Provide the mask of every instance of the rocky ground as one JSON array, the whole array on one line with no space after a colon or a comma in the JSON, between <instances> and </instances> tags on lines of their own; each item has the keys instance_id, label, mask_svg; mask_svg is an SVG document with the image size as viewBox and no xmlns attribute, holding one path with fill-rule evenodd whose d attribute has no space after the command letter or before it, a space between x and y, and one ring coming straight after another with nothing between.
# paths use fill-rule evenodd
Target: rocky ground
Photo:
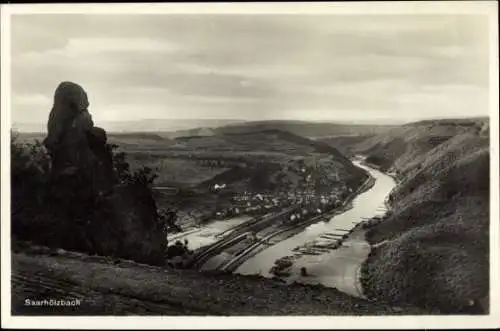
<instances>
[{"instance_id":1,"label":"rocky ground","mask_svg":"<svg viewBox=\"0 0 500 331\"><path fill-rule=\"evenodd\" d=\"M410 307L394 308L387 304L367 301L349 296L334 289L321 286L309 286L298 284L287 286L278 281L255 276L243 276L228 274L204 273L186 270L176 270L146 265L128 261L59 250L55 250L23 243L14 243L12 258L12 315L215 315L344 315L429 314L430 312ZM23 304L27 298L34 299L63 299L78 298L82 305L74 307L28 307Z\"/></svg>"}]
</instances>

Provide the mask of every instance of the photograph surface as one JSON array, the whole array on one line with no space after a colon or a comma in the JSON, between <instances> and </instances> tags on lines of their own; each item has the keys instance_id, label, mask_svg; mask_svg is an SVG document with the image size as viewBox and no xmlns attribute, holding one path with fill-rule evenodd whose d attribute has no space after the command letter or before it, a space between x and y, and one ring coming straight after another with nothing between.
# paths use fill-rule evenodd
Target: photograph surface
<instances>
[{"instance_id":1,"label":"photograph surface","mask_svg":"<svg viewBox=\"0 0 500 331\"><path fill-rule=\"evenodd\" d=\"M41 12L32 7L1 6L10 12L2 16L2 100L2 233L3 274L9 282L9 318L100 316L259 316L324 316L417 316L487 318L492 316L492 228L490 218L498 221L497 206L492 204L491 164L497 164L498 148L492 152L490 138L498 135L498 113L492 118L495 94L492 83L492 26L496 6L477 12L430 12L431 2L425 12L375 12L344 4L355 13L273 10L271 5L239 10L236 4L221 6L232 10L195 11L169 10L180 6L146 6L144 12L92 6L88 11L67 5Z\"/></svg>"}]
</instances>

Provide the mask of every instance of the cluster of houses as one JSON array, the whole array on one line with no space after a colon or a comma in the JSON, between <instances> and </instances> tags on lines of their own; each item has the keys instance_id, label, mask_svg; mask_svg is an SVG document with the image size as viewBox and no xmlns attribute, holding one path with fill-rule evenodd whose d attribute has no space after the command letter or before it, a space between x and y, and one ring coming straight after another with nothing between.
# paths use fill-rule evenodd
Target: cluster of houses
<instances>
[{"instance_id":1,"label":"cluster of houses","mask_svg":"<svg viewBox=\"0 0 500 331\"><path fill-rule=\"evenodd\" d=\"M318 194L312 191L279 192L273 195L253 192L243 192L234 196L232 199L230 207L216 212L216 218L225 218L243 214L248 215L257 215L275 211L279 211L286 207L295 206L299 207L295 213L291 213L289 217L291 221L298 220L310 214L320 214L340 206L342 202L339 190L332 190L331 194Z\"/></svg>"},{"instance_id":2,"label":"cluster of houses","mask_svg":"<svg viewBox=\"0 0 500 331\"><path fill-rule=\"evenodd\" d=\"M272 192L262 192L248 191L236 193L232 198L230 207L225 209L216 211L215 218L225 218L243 214L248 215L260 215L275 211L279 211L290 206L297 206L297 212L293 213L289 216L290 221L298 220L307 215L314 214L320 214L340 206L345 195L349 189L344 184L339 181L338 174L334 172L325 172L330 175L326 176L323 168L315 164L312 166L305 165L303 161L286 164L280 173L283 177L288 175L295 178L296 182L292 186L294 190L289 190L285 188ZM223 192L226 188L226 184L222 183L213 184L212 190L215 192ZM324 193L324 190L319 191L316 186L318 185L318 180L325 182L325 186L328 187L328 192Z\"/></svg>"}]
</instances>

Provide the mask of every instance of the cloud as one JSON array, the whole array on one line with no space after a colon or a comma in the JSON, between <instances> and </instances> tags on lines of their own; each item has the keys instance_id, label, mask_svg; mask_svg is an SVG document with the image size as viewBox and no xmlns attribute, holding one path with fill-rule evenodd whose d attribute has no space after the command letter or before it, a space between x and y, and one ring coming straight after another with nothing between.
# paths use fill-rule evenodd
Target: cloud
<instances>
[{"instance_id":1,"label":"cloud","mask_svg":"<svg viewBox=\"0 0 500 331\"><path fill-rule=\"evenodd\" d=\"M101 38L83 38L70 40L66 47L65 53L71 56L84 56L90 53L95 54L99 54L103 52L159 52L163 53L168 52L172 52L177 49L174 45L167 43L163 40L162 41L148 38Z\"/></svg>"},{"instance_id":2,"label":"cloud","mask_svg":"<svg viewBox=\"0 0 500 331\"><path fill-rule=\"evenodd\" d=\"M49 57L61 57L70 59L92 55L100 55L108 53L139 52L151 52L168 53L176 51L176 47L163 41L147 38L107 38L96 37L92 38L79 38L69 39L66 45L61 48L49 49L37 52L33 51L27 52L22 55L24 61L39 61Z\"/></svg>"},{"instance_id":3,"label":"cloud","mask_svg":"<svg viewBox=\"0 0 500 331\"><path fill-rule=\"evenodd\" d=\"M94 117L106 119L139 119L143 116L163 118L183 117L190 118L226 117L248 119L274 118L339 120L348 117L364 119L368 117L399 118L438 115L474 115L487 113L488 61L487 22L481 16L463 15L410 15L404 16L344 15L159 15L19 15L12 18L12 65L13 117L19 120L32 119L33 109L48 109L55 88L61 80L71 80L81 84L88 92Z\"/></svg>"},{"instance_id":4,"label":"cloud","mask_svg":"<svg viewBox=\"0 0 500 331\"><path fill-rule=\"evenodd\" d=\"M37 94L25 93L13 93L11 97L11 107L16 110L13 114L13 122L18 122L18 121L30 123L45 123L46 119L48 118L48 114L52 106L52 95ZM25 116L16 116L16 113L20 113Z\"/></svg>"},{"instance_id":5,"label":"cloud","mask_svg":"<svg viewBox=\"0 0 500 331\"><path fill-rule=\"evenodd\" d=\"M13 94L12 99L13 104L25 106L43 105L47 105L52 103L52 99L45 95L39 94Z\"/></svg>"}]
</instances>

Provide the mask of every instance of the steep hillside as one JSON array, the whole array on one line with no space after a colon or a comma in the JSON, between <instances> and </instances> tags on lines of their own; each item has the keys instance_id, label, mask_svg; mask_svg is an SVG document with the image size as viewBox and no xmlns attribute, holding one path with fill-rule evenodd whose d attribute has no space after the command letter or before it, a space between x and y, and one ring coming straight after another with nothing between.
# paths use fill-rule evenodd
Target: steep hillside
<instances>
[{"instance_id":1,"label":"steep hillside","mask_svg":"<svg viewBox=\"0 0 500 331\"><path fill-rule=\"evenodd\" d=\"M380 161L383 169L396 171L401 182L391 195L392 213L383 221L368 231L367 238L372 244L378 244L363 268L365 290L368 295L396 302L404 302L429 307L438 307L444 311L457 312L474 303L487 301L489 278L489 124L483 119L424 122L411 124L365 141L355 147L358 151L367 153L372 159Z\"/></svg>"},{"instance_id":2,"label":"steep hillside","mask_svg":"<svg viewBox=\"0 0 500 331\"><path fill-rule=\"evenodd\" d=\"M474 134L484 136L488 136L487 122L488 118L477 118L475 119L441 120L416 122L393 128L383 133L354 144L353 149L358 153L364 154L373 159L375 163L381 166L383 170L387 170L392 167L398 171L403 171L415 164L416 159L422 158L425 154L441 144L454 137L464 134Z\"/></svg>"}]
</instances>

